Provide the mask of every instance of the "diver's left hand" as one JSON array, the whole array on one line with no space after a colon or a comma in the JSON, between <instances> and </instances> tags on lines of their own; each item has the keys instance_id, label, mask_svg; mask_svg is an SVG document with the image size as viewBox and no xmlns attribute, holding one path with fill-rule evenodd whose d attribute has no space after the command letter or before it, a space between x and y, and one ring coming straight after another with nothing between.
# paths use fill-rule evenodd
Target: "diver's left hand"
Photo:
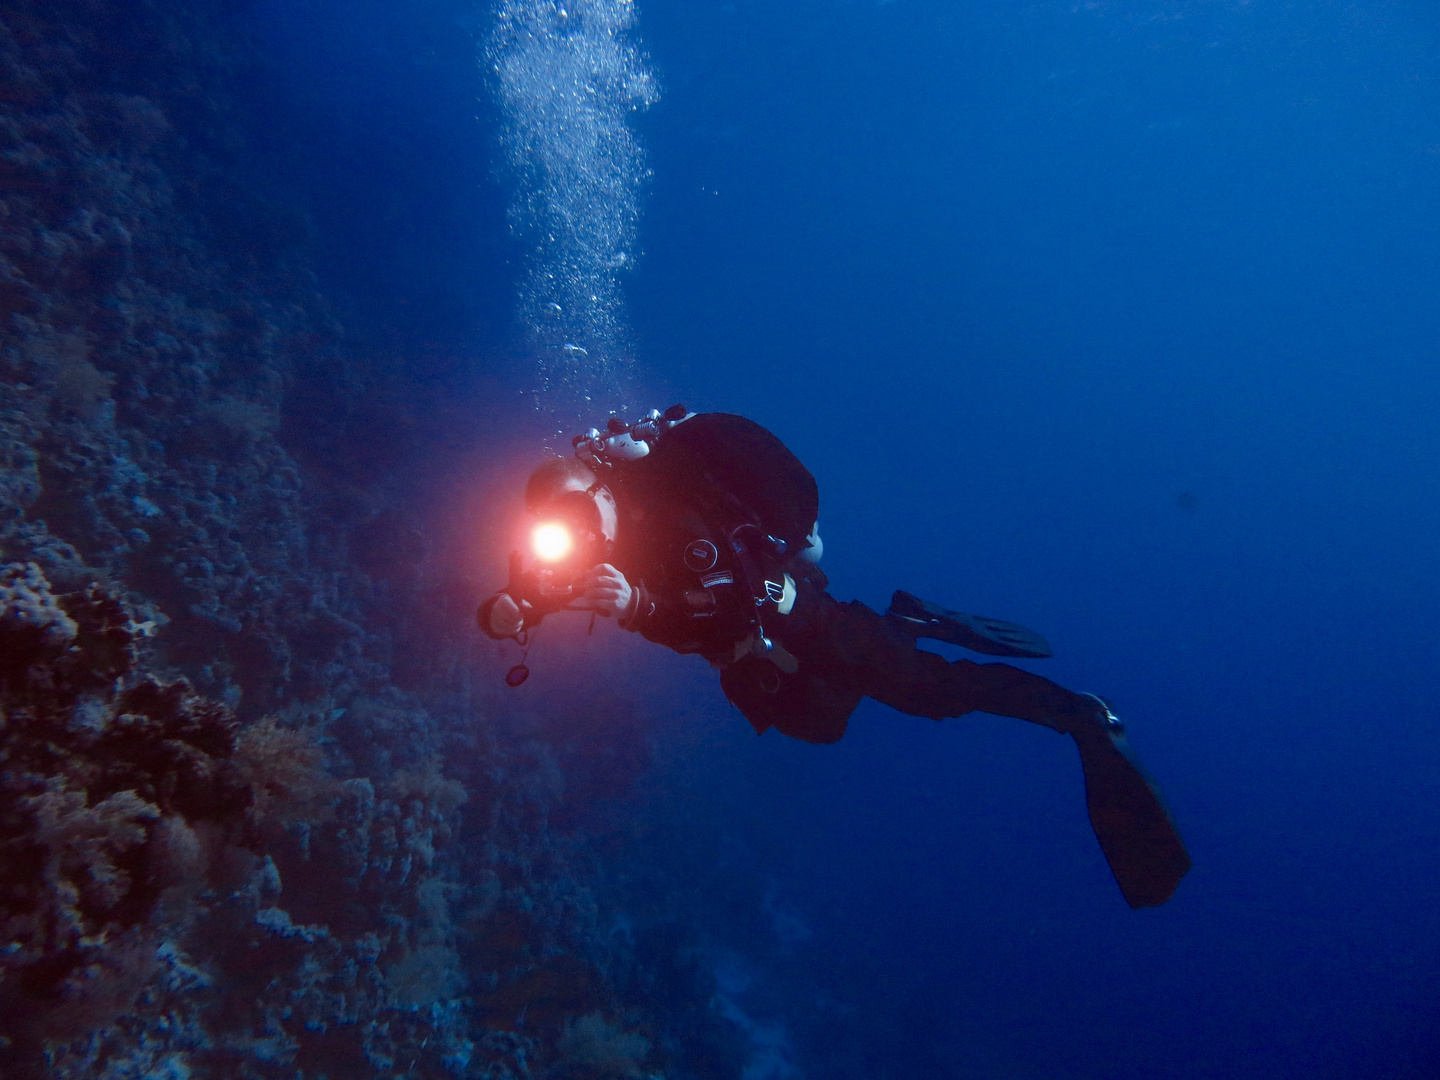
<instances>
[{"instance_id":1,"label":"diver's left hand","mask_svg":"<svg viewBox=\"0 0 1440 1080\"><path fill-rule=\"evenodd\" d=\"M634 597L633 589L621 572L612 565L602 563L590 569L586 575L584 598L588 607L597 613L609 617L621 616L628 612Z\"/></svg>"}]
</instances>

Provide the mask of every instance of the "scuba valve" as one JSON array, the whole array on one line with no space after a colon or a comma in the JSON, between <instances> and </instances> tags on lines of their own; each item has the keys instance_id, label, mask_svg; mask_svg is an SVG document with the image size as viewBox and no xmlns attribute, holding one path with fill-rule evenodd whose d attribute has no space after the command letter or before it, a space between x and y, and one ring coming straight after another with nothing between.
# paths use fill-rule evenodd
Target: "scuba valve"
<instances>
[{"instance_id":1,"label":"scuba valve","mask_svg":"<svg viewBox=\"0 0 1440 1080\"><path fill-rule=\"evenodd\" d=\"M641 420L629 425L618 417L611 416L603 433L594 427L572 439L576 457L593 468L610 468L648 456L656 441L666 432L692 415L684 404L675 404L664 412L652 409Z\"/></svg>"}]
</instances>

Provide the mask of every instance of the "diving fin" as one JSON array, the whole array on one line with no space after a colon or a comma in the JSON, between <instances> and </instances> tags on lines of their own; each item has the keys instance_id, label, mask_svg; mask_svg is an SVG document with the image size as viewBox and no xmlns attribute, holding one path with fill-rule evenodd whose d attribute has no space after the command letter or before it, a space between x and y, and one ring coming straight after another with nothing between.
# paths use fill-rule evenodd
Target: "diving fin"
<instances>
[{"instance_id":1,"label":"diving fin","mask_svg":"<svg viewBox=\"0 0 1440 1080\"><path fill-rule=\"evenodd\" d=\"M1015 623L948 610L903 591L896 590L886 614L891 621L916 638L925 638L947 642L982 654L1036 659L1053 657L1053 651L1042 636Z\"/></svg>"},{"instance_id":2,"label":"diving fin","mask_svg":"<svg viewBox=\"0 0 1440 1080\"><path fill-rule=\"evenodd\" d=\"M1128 905L1135 908L1165 904L1191 866L1190 857L1157 787L1145 772L1125 736L1123 725L1106 708L1106 716L1095 726L1071 733L1079 749L1084 777L1089 818L1104 855Z\"/></svg>"}]
</instances>

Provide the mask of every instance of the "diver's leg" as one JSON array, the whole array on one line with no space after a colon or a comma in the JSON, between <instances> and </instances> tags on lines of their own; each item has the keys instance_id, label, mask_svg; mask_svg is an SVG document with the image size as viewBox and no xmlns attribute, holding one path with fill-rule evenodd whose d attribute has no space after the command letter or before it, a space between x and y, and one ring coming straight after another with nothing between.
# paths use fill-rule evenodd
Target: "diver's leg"
<instances>
[{"instance_id":1,"label":"diver's leg","mask_svg":"<svg viewBox=\"0 0 1440 1080\"><path fill-rule=\"evenodd\" d=\"M1003 663L977 663L966 660L948 661L937 655L917 648L913 636L859 602L844 604L832 601L823 612L824 640L837 665L837 672L854 690L908 714L941 719L981 711L1027 720L1065 733L1097 723L1105 710L1094 698L1069 691L1050 680Z\"/></svg>"},{"instance_id":2,"label":"diver's leg","mask_svg":"<svg viewBox=\"0 0 1440 1080\"><path fill-rule=\"evenodd\" d=\"M981 711L1027 720L1073 736L1079 751L1084 774L1088 815L1103 852L1125 899L1133 908L1165 903L1190 867L1190 859L1161 795L1130 748L1122 726L1099 697L1070 691L1047 679L1002 663L948 662L936 655L916 649L913 640L862 604L834 604L825 611L826 639L837 664L837 673L854 690L909 714L939 718Z\"/></svg>"}]
</instances>

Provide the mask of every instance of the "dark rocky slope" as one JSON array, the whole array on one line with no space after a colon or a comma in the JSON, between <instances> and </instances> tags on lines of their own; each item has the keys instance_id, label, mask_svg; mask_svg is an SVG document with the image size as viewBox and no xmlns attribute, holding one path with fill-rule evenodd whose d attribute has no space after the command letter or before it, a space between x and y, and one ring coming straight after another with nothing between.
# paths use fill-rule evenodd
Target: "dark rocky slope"
<instances>
[{"instance_id":1,"label":"dark rocky slope","mask_svg":"<svg viewBox=\"0 0 1440 1080\"><path fill-rule=\"evenodd\" d=\"M553 750L500 737L468 701L462 675L401 690L392 676L396 609L419 610L411 577L378 582L360 570L351 551L406 542L378 496L340 464L385 417L305 264L305 220L249 178L232 85L252 58L226 4L215 0L8 0L0 9L0 721L0 1067L5 1077L736 1076L736 1038L709 1004L710 988L681 933L645 949L604 932L593 886L605 868L577 854L581 840L550 821L561 788Z\"/></svg>"}]
</instances>

